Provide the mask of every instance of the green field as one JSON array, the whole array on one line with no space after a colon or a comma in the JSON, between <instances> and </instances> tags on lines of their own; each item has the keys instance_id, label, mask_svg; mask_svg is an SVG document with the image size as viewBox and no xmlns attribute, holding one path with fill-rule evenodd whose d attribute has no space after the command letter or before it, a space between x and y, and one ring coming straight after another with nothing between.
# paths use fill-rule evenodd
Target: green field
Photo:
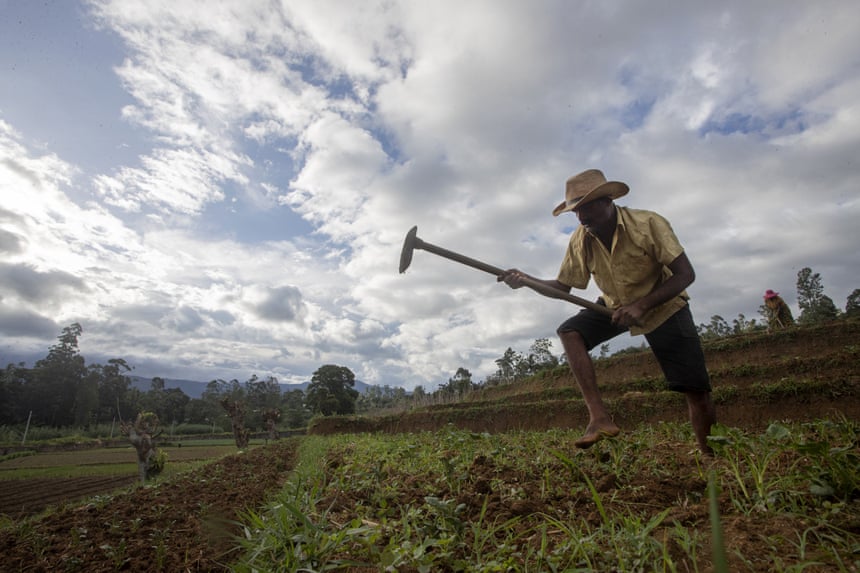
<instances>
[{"instance_id":1,"label":"green field","mask_svg":"<svg viewBox=\"0 0 860 573\"><path fill-rule=\"evenodd\" d=\"M0 460L0 480L14 480L38 478L69 478L73 477L138 474L136 452L132 446L119 448L105 448L65 451L37 452L27 455L6 456L7 459ZM161 447L169 457L163 477L167 477L194 467L206 461L218 458L236 452L236 446L225 440L202 440L191 445Z\"/></svg>"},{"instance_id":2,"label":"green field","mask_svg":"<svg viewBox=\"0 0 860 573\"><path fill-rule=\"evenodd\" d=\"M579 433L568 430L490 434L451 429L416 434L311 436L303 439L298 466L289 484L268 509L248 516L248 557L239 571L343 570L361 564L382 571L857 571L860 566L860 482L858 446L860 427L844 419L803 424L774 424L760 435L720 426L715 437L716 458L703 458L693 449L689 426L675 423L644 426L583 452L571 446ZM726 552L727 568L718 568L713 548L714 542Z\"/></svg>"}]
</instances>

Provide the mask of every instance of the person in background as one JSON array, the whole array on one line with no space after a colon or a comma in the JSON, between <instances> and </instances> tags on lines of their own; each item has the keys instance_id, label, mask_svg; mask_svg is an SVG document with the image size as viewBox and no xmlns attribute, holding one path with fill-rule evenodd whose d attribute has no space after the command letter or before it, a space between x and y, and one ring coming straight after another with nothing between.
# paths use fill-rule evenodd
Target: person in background
<instances>
[{"instance_id":1,"label":"person in background","mask_svg":"<svg viewBox=\"0 0 860 573\"><path fill-rule=\"evenodd\" d=\"M795 324L790 308L780 296L778 292L768 289L764 295L764 301L767 312L768 330L781 329L786 328Z\"/></svg>"},{"instance_id":2,"label":"person in background","mask_svg":"<svg viewBox=\"0 0 860 573\"><path fill-rule=\"evenodd\" d=\"M613 311L610 317L587 307L564 322L557 330L572 372L582 392L590 416L585 434L574 443L578 448L588 448L600 440L618 435L621 430L613 421L602 400L589 350L626 331L645 336L666 377L669 389L685 394L690 419L699 448L704 454L712 454L707 439L716 417L704 355L685 291L695 278L693 267L667 220L657 213L615 205L614 200L629 193L626 183L606 180L601 171L592 168L566 180L565 200L553 210L554 217L566 212L575 213L581 225L571 235L557 278L540 280L515 269L508 270L498 278L512 288L524 287L526 277L568 294L572 288L585 289L592 278L603 293L598 302Z\"/></svg>"}]
</instances>

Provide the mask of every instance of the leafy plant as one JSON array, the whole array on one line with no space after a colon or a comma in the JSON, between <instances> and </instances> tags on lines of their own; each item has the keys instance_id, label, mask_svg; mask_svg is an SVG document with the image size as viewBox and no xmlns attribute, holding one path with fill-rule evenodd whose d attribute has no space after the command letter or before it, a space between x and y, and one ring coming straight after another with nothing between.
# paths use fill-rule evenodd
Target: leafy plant
<instances>
[{"instance_id":1,"label":"leafy plant","mask_svg":"<svg viewBox=\"0 0 860 573\"><path fill-rule=\"evenodd\" d=\"M858 450L857 429L855 424L843 418L840 422L821 421L813 425L816 439L810 440L803 440L795 444L795 449L808 458L809 464L806 474L810 481L810 492L818 497L847 501L860 494L860 450ZM839 444L838 436L848 436L848 441Z\"/></svg>"}]
</instances>

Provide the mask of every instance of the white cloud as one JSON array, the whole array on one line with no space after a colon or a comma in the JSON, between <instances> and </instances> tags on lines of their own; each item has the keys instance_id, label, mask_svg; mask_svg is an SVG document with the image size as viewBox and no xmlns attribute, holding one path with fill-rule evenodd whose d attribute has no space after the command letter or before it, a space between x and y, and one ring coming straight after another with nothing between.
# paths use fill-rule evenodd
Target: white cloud
<instances>
[{"instance_id":1,"label":"white cloud","mask_svg":"<svg viewBox=\"0 0 860 573\"><path fill-rule=\"evenodd\" d=\"M516 266L538 276L553 277L575 219L549 213L562 198L565 178L592 166L632 185L622 204L660 211L671 220L699 275L691 290L698 323L713 315L755 317L764 288L780 289L790 301L796 273L806 265L822 273L827 291L840 307L855 281L858 171L856 163L860 52L854 40L860 9L842 2L733 2L711 5L614 1L597 3L484 1L474 2L140 2L100 0L87 3L101 34L114 34L123 50L114 74L134 102L113 111L140 135L140 157L91 174L29 139L13 117L0 116L0 264L16 276L42 277L68 294L25 299L4 290L0 313L11 317L13 296L27 303L3 336L13 337L26 313L41 326L85 321L84 347L159 370L145 374L205 379L274 374L286 381L303 381L324 362L347 365L363 380L410 387L445 382L461 365L485 377L508 346L523 352L535 338L554 338L554 329L575 307L497 284L493 276L418 250L406 275L396 273L404 234L415 224L424 240L503 268ZM259 216L288 206L313 232L301 235L288 222Z\"/></svg>"}]
</instances>

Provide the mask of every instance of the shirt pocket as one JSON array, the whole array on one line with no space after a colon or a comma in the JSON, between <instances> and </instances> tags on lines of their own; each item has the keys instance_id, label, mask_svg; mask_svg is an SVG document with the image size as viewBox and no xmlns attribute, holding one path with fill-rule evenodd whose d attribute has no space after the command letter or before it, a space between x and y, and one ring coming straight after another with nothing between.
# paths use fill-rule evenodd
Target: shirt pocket
<instances>
[{"instance_id":1,"label":"shirt pocket","mask_svg":"<svg viewBox=\"0 0 860 573\"><path fill-rule=\"evenodd\" d=\"M617 282L621 284L632 286L646 284L650 285L660 273L662 269L662 265L660 264L644 250L637 246L633 246L620 255L616 261L614 267L614 274Z\"/></svg>"}]
</instances>

